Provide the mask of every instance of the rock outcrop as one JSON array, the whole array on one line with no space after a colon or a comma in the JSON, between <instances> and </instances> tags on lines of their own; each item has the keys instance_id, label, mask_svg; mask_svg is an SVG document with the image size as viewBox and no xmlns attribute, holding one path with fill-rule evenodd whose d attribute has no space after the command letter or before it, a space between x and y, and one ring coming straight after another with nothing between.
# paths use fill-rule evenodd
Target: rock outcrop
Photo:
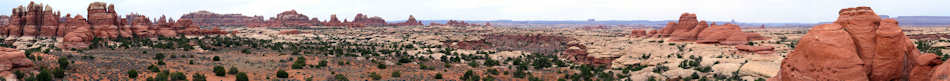
<instances>
[{"instance_id":1,"label":"rock outcrop","mask_svg":"<svg viewBox=\"0 0 950 81\"><path fill-rule=\"evenodd\" d=\"M421 21L417 21L414 17L413 15L410 15L407 21L400 23L393 24L396 26L419 26L424 25Z\"/></svg>"},{"instance_id":2,"label":"rock outcrop","mask_svg":"<svg viewBox=\"0 0 950 81\"><path fill-rule=\"evenodd\" d=\"M799 42L795 49L782 61L781 69L778 75L770 80L791 81L825 81L829 80L842 81L865 81L869 80L876 81L906 80L913 81L929 81L933 78L938 78L929 76L941 76L933 71L934 67L940 64L940 60L936 59L936 55L930 54L922 54L916 48L910 39L906 37L899 26L897 21L893 19L882 19L876 15L870 7L845 8L840 11L838 20L830 24L824 24L813 27Z\"/></svg>"},{"instance_id":3,"label":"rock outcrop","mask_svg":"<svg viewBox=\"0 0 950 81\"><path fill-rule=\"evenodd\" d=\"M669 37L671 41L694 41L699 43L714 44L735 45L744 44L752 40L763 40L768 39L756 33L748 32L742 32L741 28L738 25L732 24L717 25L714 23L710 25L705 21L701 21L697 20L696 15L691 13L683 13L680 17L678 22L670 22L664 27L658 30L652 30L647 32L649 36L654 37ZM637 34L630 34L633 35L639 35Z\"/></svg>"},{"instance_id":4,"label":"rock outcrop","mask_svg":"<svg viewBox=\"0 0 950 81\"><path fill-rule=\"evenodd\" d=\"M742 45L739 45L735 46L736 49L741 51L752 52L758 54L769 54L774 53L774 47L768 46L756 46Z\"/></svg>"},{"instance_id":5,"label":"rock outcrop","mask_svg":"<svg viewBox=\"0 0 950 81\"><path fill-rule=\"evenodd\" d=\"M4 77L0 79L10 80L14 80L14 81L18 78L17 77L14 73L15 70L31 69L34 65L32 61L33 60L28 59L24 53L24 51L18 50L11 48L0 47L0 77Z\"/></svg>"}]
</instances>

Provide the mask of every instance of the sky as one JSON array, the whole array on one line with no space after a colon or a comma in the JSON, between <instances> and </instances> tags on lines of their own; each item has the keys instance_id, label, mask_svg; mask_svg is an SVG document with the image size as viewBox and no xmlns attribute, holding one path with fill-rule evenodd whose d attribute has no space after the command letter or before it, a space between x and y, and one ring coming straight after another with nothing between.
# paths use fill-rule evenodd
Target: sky
<instances>
[{"instance_id":1,"label":"sky","mask_svg":"<svg viewBox=\"0 0 950 81\"><path fill-rule=\"evenodd\" d=\"M237 13L252 16L258 15L267 18L272 17L281 12L291 10L295 10L302 14L324 20L328 19L331 14L335 14L342 19L352 19L356 13L363 13L370 16L378 16L390 21L404 21L410 15L414 15L416 19L425 20L513 20L517 21L526 20L581 20L594 19L599 21L608 20L675 20L683 12L696 13L700 20L715 21L726 21L772 23L811 23L832 21L836 19L838 10L844 8L862 6L870 6L878 15L903 16L950 16L949 4L950 0L2 0L0 4L0 15L9 15L12 8L22 5L26 5L31 1L50 5L55 10L65 13L85 15L88 4L97 1L115 4L116 11L121 15L133 13L141 14L154 18L164 15L176 19L185 14L202 10L225 14Z\"/></svg>"}]
</instances>

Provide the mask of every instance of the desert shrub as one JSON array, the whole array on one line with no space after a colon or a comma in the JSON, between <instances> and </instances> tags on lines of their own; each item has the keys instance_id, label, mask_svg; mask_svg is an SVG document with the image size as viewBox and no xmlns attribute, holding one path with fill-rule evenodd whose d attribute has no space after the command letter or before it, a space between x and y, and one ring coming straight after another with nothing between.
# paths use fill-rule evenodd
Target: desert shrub
<instances>
[{"instance_id":1,"label":"desert shrub","mask_svg":"<svg viewBox=\"0 0 950 81\"><path fill-rule=\"evenodd\" d=\"M193 73L192 80L193 81L207 81L206 78L207 77L199 73L195 73L194 75Z\"/></svg>"},{"instance_id":2,"label":"desert shrub","mask_svg":"<svg viewBox=\"0 0 950 81\"><path fill-rule=\"evenodd\" d=\"M401 73L399 71L395 71L391 73L391 76L394 77L401 77Z\"/></svg>"},{"instance_id":3,"label":"desert shrub","mask_svg":"<svg viewBox=\"0 0 950 81\"><path fill-rule=\"evenodd\" d=\"M138 74L139 73L135 70L128 70L127 73L128 77L131 78L137 78Z\"/></svg>"},{"instance_id":4,"label":"desert shrub","mask_svg":"<svg viewBox=\"0 0 950 81\"><path fill-rule=\"evenodd\" d=\"M326 67L327 66L327 62L329 61L323 60L319 62L317 66L318 68L321 67Z\"/></svg>"},{"instance_id":5,"label":"desert shrub","mask_svg":"<svg viewBox=\"0 0 950 81\"><path fill-rule=\"evenodd\" d=\"M214 61L220 61L220 57L219 56L215 56L211 59Z\"/></svg>"},{"instance_id":6,"label":"desert shrub","mask_svg":"<svg viewBox=\"0 0 950 81\"><path fill-rule=\"evenodd\" d=\"M336 74L334 77L335 80L338 81L349 81L346 76L345 76L341 74Z\"/></svg>"},{"instance_id":7,"label":"desert shrub","mask_svg":"<svg viewBox=\"0 0 950 81\"><path fill-rule=\"evenodd\" d=\"M232 66L230 69L229 71L228 69L228 74L235 74L239 73L239 72L238 68Z\"/></svg>"},{"instance_id":8,"label":"desert shrub","mask_svg":"<svg viewBox=\"0 0 950 81\"><path fill-rule=\"evenodd\" d=\"M249 81L247 74L243 72L239 72L241 73L236 74L235 81Z\"/></svg>"},{"instance_id":9,"label":"desert shrub","mask_svg":"<svg viewBox=\"0 0 950 81\"><path fill-rule=\"evenodd\" d=\"M59 68L55 68L51 70L51 72L54 76L56 78L62 78L66 76L65 71L65 70Z\"/></svg>"},{"instance_id":10,"label":"desert shrub","mask_svg":"<svg viewBox=\"0 0 950 81\"><path fill-rule=\"evenodd\" d=\"M306 64L306 58L302 57L298 57L294 62L291 67L294 69L302 69Z\"/></svg>"},{"instance_id":11,"label":"desert shrub","mask_svg":"<svg viewBox=\"0 0 950 81\"><path fill-rule=\"evenodd\" d=\"M40 73L37 74L33 76L33 79L36 81L53 81L53 76L49 70L44 70L46 69L42 70L41 69ZM24 80L27 81L29 80Z\"/></svg>"},{"instance_id":12,"label":"desert shrub","mask_svg":"<svg viewBox=\"0 0 950 81\"><path fill-rule=\"evenodd\" d=\"M379 63L377 66L378 69L386 69L387 67L385 64Z\"/></svg>"},{"instance_id":13,"label":"desert shrub","mask_svg":"<svg viewBox=\"0 0 950 81\"><path fill-rule=\"evenodd\" d=\"M214 67L213 68L213 72L214 72L216 76L225 76L226 74L225 68L221 66L216 66Z\"/></svg>"},{"instance_id":14,"label":"desert shrub","mask_svg":"<svg viewBox=\"0 0 950 81\"><path fill-rule=\"evenodd\" d=\"M172 72L170 76L171 80L178 81L182 81L187 80L187 77L184 73L180 72L174 72L173 74Z\"/></svg>"},{"instance_id":15,"label":"desert shrub","mask_svg":"<svg viewBox=\"0 0 950 81\"><path fill-rule=\"evenodd\" d=\"M278 70L276 73L276 77L281 78L288 78L289 77L289 73L285 72L287 71L282 70Z\"/></svg>"},{"instance_id":16,"label":"desert shrub","mask_svg":"<svg viewBox=\"0 0 950 81\"><path fill-rule=\"evenodd\" d=\"M165 54L161 53L157 53L153 59L156 60L163 60L165 58Z\"/></svg>"},{"instance_id":17,"label":"desert shrub","mask_svg":"<svg viewBox=\"0 0 950 81\"><path fill-rule=\"evenodd\" d=\"M380 80L382 77L379 75L375 73L377 72L371 72L367 75L370 77L374 80Z\"/></svg>"},{"instance_id":18,"label":"desert shrub","mask_svg":"<svg viewBox=\"0 0 950 81\"><path fill-rule=\"evenodd\" d=\"M467 70L462 77L458 78L461 80L466 81L480 81L480 77L477 75L471 70Z\"/></svg>"},{"instance_id":19,"label":"desert shrub","mask_svg":"<svg viewBox=\"0 0 950 81\"><path fill-rule=\"evenodd\" d=\"M440 73L438 73L434 75L434 79L443 79L443 75Z\"/></svg>"},{"instance_id":20,"label":"desert shrub","mask_svg":"<svg viewBox=\"0 0 950 81\"><path fill-rule=\"evenodd\" d=\"M151 65L147 67L151 72L160 72L161 71L158 67L154 65Z\"/></svg>"},{"instance_id":21,"label":"desert shrub","mask_svg":"<svg viewBox=\"0 0 950 81\"><path fill-rule=\"evenodd\" d=\"M63 69L67 69L69 67L70 61L65 57L60 57L57 61L60 67L59 68Z\"/></svg>"}]
</instances>

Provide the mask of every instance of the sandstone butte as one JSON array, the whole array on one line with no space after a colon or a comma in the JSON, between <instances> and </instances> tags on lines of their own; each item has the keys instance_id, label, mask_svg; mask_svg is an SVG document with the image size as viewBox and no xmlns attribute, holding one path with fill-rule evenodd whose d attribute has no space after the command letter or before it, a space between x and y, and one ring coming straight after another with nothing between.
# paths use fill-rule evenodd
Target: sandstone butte
<instances>
[{"instance_id":1,"label":"sandstone butte","mask_svg":"<svg viewBox=\"0 0 950 81\"><path fill-rule=\"evenodd\" d=\"M882 19L869 7L844 8L839 11L839 17L834 23L828 24L823 24L812 27L806 35L802 37L794 50L785 57L781 64L781 68L777 76L768 79L774 81L889 81L895 80L910 81L947 81L950 67L950 62L941 62L935 54L920 53L910 39L906 37L895 19Z\"/></svg>"},{"instance_id":2,"label":"sandstone butte","mask_svg":"<svg viewBox=\"0 0 950 81\"><path fill-rule=\"evenodd\" d=\"M21 6L12 9L12 12L4 26L0 26L0 35L7 40L31 40L35 38L62 38L62 43L57 43L57 47L66 49L75 48L85 48L93 38L104 38L108 39L113 38L146 37L155 37L160 36L171 37L181 35L196 35L225 34L229 32L218 29L202 29L197 26L192 24L191 20L185 19L181 19L176 21L166 20L164 16L159 19L157 23L153 23L145 16L134 14L130 14L123 18L116 13L114 5L101 2L90 3L87 9L87 18L80 15L73 16L69 14L63 15L57 11L54 12L50 6L32 2L26 6Z\"/></svg>"},{"instance_id":3,"label":"sandstone butte","mask_svg":"<svg viewBox=\"0 0 950 81\"><path fill-rule=\"evenodd\" d=\"M736 45L744 44L751 40L763 40L768 39L756 33L748 32L742 32L741 28L737 25L728 23L723 25L709 24L705 21L701 21L697 20L696 15L691 13L683 13L677 22L670 22L664 27L658 30L651 30L649 31L640 29L636 29L632 30L630 36L633 37L669 37L671 41L693 41L698 43L711 44Z\"/></svg>"}]
</instances>

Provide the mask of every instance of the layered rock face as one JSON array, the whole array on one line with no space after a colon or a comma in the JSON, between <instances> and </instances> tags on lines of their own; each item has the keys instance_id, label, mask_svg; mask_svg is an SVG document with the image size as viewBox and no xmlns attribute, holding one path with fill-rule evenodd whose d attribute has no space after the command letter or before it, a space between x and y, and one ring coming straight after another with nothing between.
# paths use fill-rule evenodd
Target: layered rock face
<instances>
[{"instance_id":1,"label":"layered rock face","mask_svg":"<svg viewBox=\"0 0 950 81\"><path fill-rule=\"evenodd\" d=\"M190 20L197 26L247 26L253 24L260 24L264 22L264 20L262 16L253 16L253 17L241 15L242 14L220 14L214 13L207 11L205 11L201 10L203 11L194 12L183 15L180 19L185 19Z\"/></svg>"},{"instance_id":2,"label":"layered rock face","mask_svg":"<svg viewBox=\"0 0 950 81\"><path fill-rule=\"evenodd\" d=\"M360 24L360 25L373 26L381 26L386 25L386 24L385 20L380 17L377 16L369 17L361 13L358 13L355 17L351 23Z\"/></svg>"},{"instance_id":3,"label":"layered rock face","mask_svg":"<svg viewBox=\"0 0 950 81\"><path fill-rule=\"evenodd\" d=\"M272 18L266 22L271 26L276 27L295 27L310 26L314 26L314 22L312 22L308 19L310 19L308 16L297 13L295 10L289 10L291 11L286 11L278 14L275 18Z\"/></svg>"},{"instance_id":4,"label":"layered rock face","mask_svg":"<svg viewBox=\"0 0 950 81\"><path fill-rule=\"evenodd\" d=\"M25 37L29 39L36 37L50 37L54 36L58 29L60 24L59 20L61 15L57 12L54 12L49 6L45 6L45 8L43 4L38 4L31 2L27 7L22 6L12 9L11 15L6 20L6 24L0 30L0 34L3 34L8 40L17 39L21 37Z\"/></svg>"},{"instance_id":5,"label":"layered rock face","mask_svg":"<svg viewBox=\"0 0 950 81\"><path fill-rule=\"evenodd\" d=\"M13 74L15 70L28 69L32 69L34 65L32 61L25 56L24 51L18 50L11 48L0 47L0 74L3 78L1 79L10 80L17 80L17 76Z\"/></svg>"},{"instance_id":6,"label":"layered rock face","mask_svg":"<svg viewBox=\"0 0 950 81\"><path fill-rule=\"evenodd\" d=\"M67 49L74 48L85 48L93 38L101 38L138 37L155 37L159 35L164 36L173 37L181 33L185 35L196 35L223 34L228 32L217 29L201 29L197 26L191 24L190 20L178 20L181 21L187 21L182 23L165 23L165 17L163 16L159 24L152 24L150 20L145 16L133 14L127 15L126 18L121 18L116 12L113 5L108 4L101 2L95 2L88 5L87 9L89 16L85 17L78 15L73 16L68 14L62 17L58 12L54 12L51 7L31 2L26 8L22 6L12 9L12 13L5 24L0 27L0 36L5 36L7 40L31 40L36 37L44 38L53 37L62 37L62 43L57 43L58 47Z\"/></svg>"},{"instance_id":7,"label":"layered rock face","mask_svg":"<svg viewBox=\"0 0 950 81\"><path fill-rule=\"evenodd\" d=\"M799 42L795 49L783 60L778 76L770 78L771 80L790 81L865 81L869 80L878 81L904 80L915 81L928 81L942 79L946 79L946 73L934 72L934 67L941 63L935 54L922 54L914 45L911 40L906 37L899 26L897 21L893 19L882 19L876 15L870 7L845 8L840 11L838 20L830 24L824 24L813 27ZM945 76L942 78L930 76ZM948 65L944 63L940 66Z\"/></svg>"},{"instance_id":8,"label":"layered rock face","mask_svg":"<svg viewBox=\"0 0 950 81\"><path fill-rule=\"evenodd\" d=\"M116 13L114 9L114 5L103 3L104 2L96 2L89 4L89 7L87 8L88 18L87 18L89 23L93 30L92 30L96 37L101 38L115 38L119 37L119 29L118 18Z\"/></svg>"},{"instance_id":9,"label":"layered rock face","mask_svg":"<svg viewBox=\"0 0 950 81\"><path fill-rule=\"evenodd\" d=\"M644 31L650 36L655 37L670 37L669 41L694 41L700 43L704 43L711 44L715 43L727 45L735 45L744 44L751 40L763 40L768 39L756 33L746 32L742 32L741 28L737 25L733 24L715 25L717 24L707 24L707 22L697 20L696 15L689 13L683 13L680 17L678 22L669 22L664 28L657 30L648 31ZM640 37L642 36L635 36L641 34L630 34L634 37Z\"/></svg>"}]
</instances>

